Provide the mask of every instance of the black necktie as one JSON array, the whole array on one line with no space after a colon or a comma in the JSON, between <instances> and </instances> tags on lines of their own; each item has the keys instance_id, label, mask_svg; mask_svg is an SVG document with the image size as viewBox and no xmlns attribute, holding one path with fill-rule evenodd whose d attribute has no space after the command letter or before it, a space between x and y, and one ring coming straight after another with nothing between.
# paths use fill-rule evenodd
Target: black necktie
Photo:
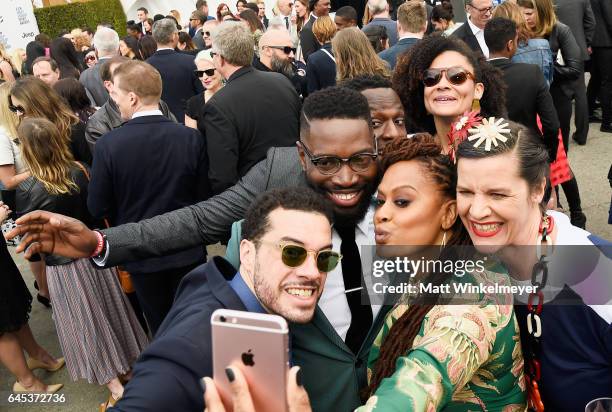
<instances>
[{"instance_id":1,"label":"black necktie","mask_svg":"<svg viewBox=\"0 0 612 412\"><path fill-rule=\"evenodd\" d=\"M289 30L289 19L286 15L285 20L285 22L287 30Z\"/></svg>"},{"instance_id":2,"label":"black necktie","mask_svg":"<svg viewBox=\"0 0 612 412\"><path fill-rule=\"evenodd\" d=\"M351 323L346 336L345 342L355 355L357 354L370 329L373 320L371 307L367 293L363 294L364 300L362 304L362 290L356 290L345 294L347 299L351 314ZM335 227L342 241L340 249L343 256L341 262L345 291L361 287L363 276L359 250L355 240L355 227Z\"/></svg>"}]
</instances>

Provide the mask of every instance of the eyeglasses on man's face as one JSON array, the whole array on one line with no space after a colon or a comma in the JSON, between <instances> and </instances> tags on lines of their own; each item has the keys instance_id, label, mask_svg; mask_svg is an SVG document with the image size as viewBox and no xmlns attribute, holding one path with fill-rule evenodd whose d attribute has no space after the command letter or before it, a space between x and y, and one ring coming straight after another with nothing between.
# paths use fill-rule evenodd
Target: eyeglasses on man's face
<instances>
[{"instance_id":1,"label":"eyeglasses on man's face","mask_svg":"<svg viewBox=\"0 0 612 412\"><path fill-rule=\"evenodd\" d=\"M468 6L473 9L477 11L481 14L488 14L493 12L494 6L492 5L488 7L482 8L478 8L474 6L471 4L468 5Z\"/></svg>"},{"instance_id":2,"label":"eyeglasses on man's face","mask_svg":"<svg viewBox=\"0 0 612 412\"><path fill-rule=\"evenodd\" d=\"M295 48L288 46L266 46L266 47L274 49L282 50L286 55L290 55L292 52L295 56L296 52L296 48Z\"/></svg>"},{"instance_id":3,"label":"eyeglasses on man's face","mask_svg":"<svg viewBox=\"0 0 612 412\"><path fill-rule=\"evenodd\" d=\"M313 250L307 250L305 247L291 243L282 241L281 242L263 241L263 240L259 242L265 244L281 249L281 259L284 264L291 268L296 268L304 264L309 254L314 254L316 265L318 270L323 273L327 273L335 269L335 268L342 258L342 255L330 249L326 249L317 251Z\"/></svg>"},{"instance_id":4,"label":"eyeglasses on man's face","mask_svg":"<svg viewBox=\"0 0 612 412\"><path fill-rule=\"evenodd\" d=\"M328 175L332 175L338 172L342 167L344 163L347 163L354 172L362 172L368 170L375 162L378 155L378 149L377 140L374 139L375 144L374 153L358 153L353 155L348 158L341 158L337 156L330 156L326 155L322 156L314 156L306 146L302 140L298 142L311 162L321 174Z\"/></svg>"}]
</instances>

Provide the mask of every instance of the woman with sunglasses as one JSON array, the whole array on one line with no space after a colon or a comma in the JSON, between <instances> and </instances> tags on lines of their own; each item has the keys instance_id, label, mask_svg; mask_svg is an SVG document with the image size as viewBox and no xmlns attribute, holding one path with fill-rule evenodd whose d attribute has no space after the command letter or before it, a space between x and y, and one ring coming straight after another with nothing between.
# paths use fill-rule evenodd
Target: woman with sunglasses
<instances>
[{"instance_id":1,"label":"woman with sunglasses","mask_svg":"<svg viewBox=\"0 0 612 412\"><path fill-rule=\"evenodd\" d=\"M74 159L88 164L92 164L92 155L85 138L85 126L56 92L48 85L39 79L32 77L19 78L11 88L9 99L11 110L18 115L21 119L29 117L39 117L46 118L58 127L62 137L69 146Z\"/></svg>"},{"instance_id":2,"label":"woman with sunglasses","mask_svg":"<svg viewBox=\"0 0 612 412\"><path fill-rule=\"evenodd\" d=\"M557 20L552 0L516 0L523 11L529 28L534 38L542 38L548 40L555 61L553 80L550 87L550 91L560 124L564 148L566 155L569 148L570 123L572 115L572 101L576 95L576 81L580 78L584 84L584 68L580 49L570 28ZM561 184L569 205L571 220L573 225L584 228L586 224L586 217L582 210L579 189L576 179L573 175L572 179ZM582 126L584 136L573 135L578 144L586 142L588 124ZM577 129L581 126L576 122Z\"/></svg>"},{"instance_id":3,"label":"woman with sunglasses","mask_svg":"<svg viewBox=\"0 0 612 412\"><path fill-rule=\"evenodd\" d=\"M546 208L549 176L548 153L538 137L525 127L499 118L492 127L483 128L481 124L473 124L457 151L457 212L477 250L489 254L495 254L516 284L538 286L536 290L517 296L515 309L521 332L522 351L525 356L525 371L531 411L582 411L591 400L612 395L612 306L610 302L610 243L572 225L566 215ZM479 139L471 138L477 134L481 135Z\"/></svg>"},{"instance_id":4,"label":"woman with sunglasses","mask_svg":"<svg viewBox=\"0 0 612 412\"><path fill-rule=\"evenodd\" d=\"M185 125L193 128L197 128L197 122L199 117L199 113L203 105L218 91L223 87L223 79L219 72L217 72L214 65L212 56L209 50L203 50L198 53L195 59L196 69L195 71L197 76L203 84L205 91L194 96L187 100L185 114Z\"/></svg>"},{"instance_id":5,"label":"woman with sunglasses","mask_svg":"<svg viewBox=\"0 0 612 412\"><path fill-rule=\"evenodd\" d=\"M495 296L480 296L477 301L464 304L446 304L448 299L433 292L401 297L401 303L390 312L370 351L369 400L359 411L408 410L412 411L475 410L519 411L525 408L523 365L517 325L512 305ZM410 139L393 142L385 147L380 164L382 179L378 187L375 217L377 255L386 257L427 255L442 260L451 258L457 247L470 245L469 237L456 212L456 170L452 160L441 152L440 144L428 134L420 134ZM469 273L458 279L471 282L510 281L507 277L492 273L486 268ZM449 284L454 275L434 272L415 275L416 283Z\"/></svg>"},{"instance_id":6,"label":"woman with sunglasses","mask_svg":"<svg viewBox=\"0 0 612 412\"><path fill-rule=\"evenodd\" d=\"M444 154L449 152L449 133L452 123L460 116L471 111L479 111L484 116L494 115L498 116L505 113L505 92L501 72L481 59L462 41L454 37L446 37L439 35L432 35L420 41L418 47L414 47L398 59L392 80L394 88L398 93L405 109L408 132L426 132L432 134L440 144Z\"/></svg>"},{"instance_id":7,"label":"woman with sunglasses","mask_svg":"<svg viewBox=\"0 0 612 412\"><path fill-rule=\"evenodd\" d=\"M84 61L85 67L90 68L96 65L98 61L95 49L89 49L89 50L85 52Z\"/></svg>"},{"instance_id":8,"label":"woman with sunglasses","mask_svg":"<svg viewBox=\"0 0 612 412\"><path fill-rule=\"evenodd\" d=\"M117 273L114 269L95 270L87 258L74 260L50 254L44 256L47 267L47 274L56 328L70 377L74 380L85 379L90 383L107 386L111 394L106 403L111 405L123 395L123 388L119 376L128 374L132 365L147 344L147 339L131 306L120 285ZM46 118L26 118L19 124L18 133L22 146L23 158L30 168L32 176L20 185L17 201L24 207L24 211L43 210L62 214L85 222L90 227L101 227L91 217L86 206L88 179L87 167L73 160L68 146L59 129Z\"/></svg>"}]
</instances>

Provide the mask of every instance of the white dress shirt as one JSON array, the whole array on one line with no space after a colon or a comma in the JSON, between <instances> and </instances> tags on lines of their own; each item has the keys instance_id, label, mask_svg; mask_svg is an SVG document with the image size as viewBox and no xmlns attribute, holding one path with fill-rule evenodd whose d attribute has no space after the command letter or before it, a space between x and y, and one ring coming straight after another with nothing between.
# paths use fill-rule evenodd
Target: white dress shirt
<instances>
[{"instance_id":1,"label":"white dress shirt","mask_svg":"<svg viewBox=\"0 0 612 412\"><path fill-rule=\"evenodd\" d=\"M484 38L484 30L482 30L476 26L472 23L469 17L468 16L467 22L478 42L481 50L486 59L487 58L489 57L489 50Z\"/></svg>"},{"instance_id":2,"label":"white dress shirt","mask_svg":"<svg viewBox=\"0 0 612 412\"><path fill-rule=\"evenodd\" d=\"M332 271L328 273L327 278L323 292L319 302L319 306L340 337L345 340L349 328L351 323L351 313L346 296L341 263ZM361 246L374 245L375 232L373 218L374 212L374 208L370 207L366 215L357 225L355 229L355 241L361 252ZM332 230L332 238L333 250L340 251L341 240L336 230ZM372 305L373 319L375 319L381 307L380 305ZM361 291L355 291L349 293L361 293ZM363 267L362 270L367 272L367 268Z\"/></svg>"},{"instance_id":3,"label":"white dress shirt","mask_svg":"<svg viewBox=\"0 0 612 412\"><path fill-rule=\"evenodd\" d=\"M155 115L163 116L163 113L158 109L154 109L156 110L145 110L136 112L132 115L132 119L139 117L150 116L157 116Z\"/></svg>"}]
</instances>

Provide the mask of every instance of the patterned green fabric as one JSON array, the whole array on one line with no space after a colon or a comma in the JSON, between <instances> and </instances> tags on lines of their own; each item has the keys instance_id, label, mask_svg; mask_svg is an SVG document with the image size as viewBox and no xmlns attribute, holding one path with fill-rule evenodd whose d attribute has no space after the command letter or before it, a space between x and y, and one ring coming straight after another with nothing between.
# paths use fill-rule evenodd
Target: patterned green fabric
<instances>
[{"instance_id":1,"label":"patterned green fabric","mask_svg":"<svg viewBox=\"0 0 612 412\"><path fill-rule=\"evenodd\" d=\"M372 397L357 411L463 411L524 411L526 407L525 384L523 372L523 358L520 345L519 330L513 308L511 295L481 295L473 296L478 304L462 305L436 305L426 316L410 350L396 361L396 368L393 375L383 380ZM393 325L407 309L408 305L398 305L388 314L385 322L371 349L368 373L369 379L379 355L381 345ZM495 283L510 285L509 277L493 272L486 271L465 276L458 282L481 283L491 285Z\"/></svg>"}]
</instances>

